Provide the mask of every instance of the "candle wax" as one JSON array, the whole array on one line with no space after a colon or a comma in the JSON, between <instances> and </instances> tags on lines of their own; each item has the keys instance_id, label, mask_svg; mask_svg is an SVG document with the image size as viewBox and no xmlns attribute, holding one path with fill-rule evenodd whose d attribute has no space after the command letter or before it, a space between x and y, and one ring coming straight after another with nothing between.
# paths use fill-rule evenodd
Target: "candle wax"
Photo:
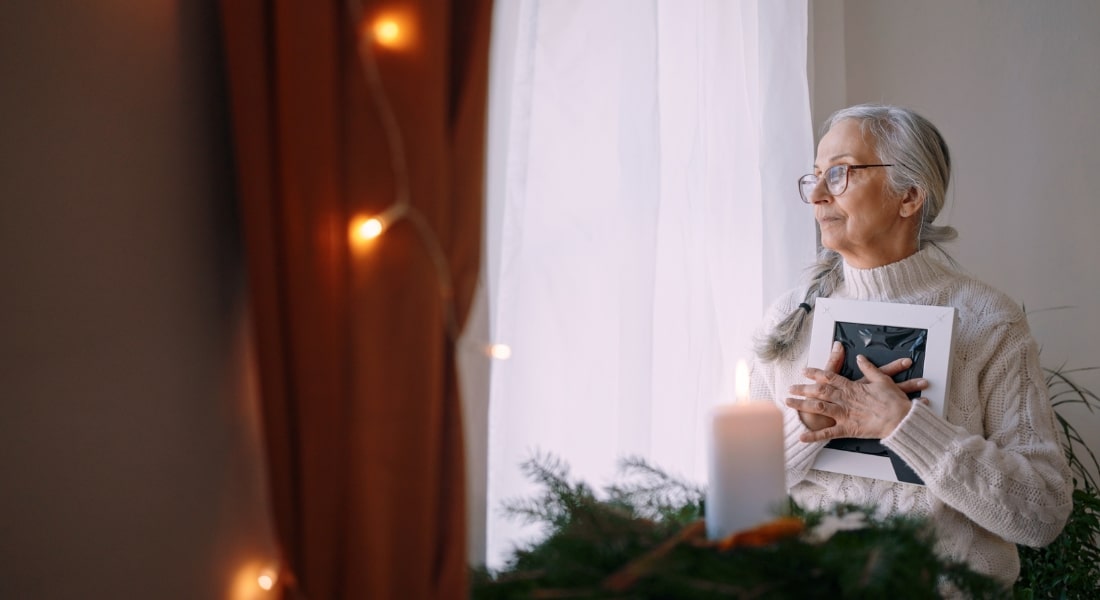
<instances>
[{"instance_id":1,"label":"candle wax","mask_svg":"<svg viewBox=\"0 0 1100 600\"><path fill-rule=\"evenodd\" d=\"M722 539L732 534L764 523L778 517L786 506L785 465L782 432L782 413L771 401L743 401L738 403L721 405L713 410L707 499L705 508L707 532L709 539Z\"/></svg>"}]
</instances>

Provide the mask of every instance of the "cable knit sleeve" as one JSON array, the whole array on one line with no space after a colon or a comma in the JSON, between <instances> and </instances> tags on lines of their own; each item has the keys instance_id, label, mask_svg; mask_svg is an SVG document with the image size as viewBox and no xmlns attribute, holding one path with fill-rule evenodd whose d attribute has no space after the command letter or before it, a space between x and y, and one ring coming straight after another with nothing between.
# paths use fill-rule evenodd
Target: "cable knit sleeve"
<instances>
[{"instance_id":1,"label":"cable knit sleeve","mask_svg":"<svg viewBox=\"0 0 1100 600\"><path fill-rule=\"evenodd\" d=\"M902 423L882 443L900 456L920 476L935 496L989 531L1013 543L1035 546L1048 545L1061 531L1072 508L1072 478L1057 435L1048 389L1038 359L1038 350L1021 313L977 332L971 345L956 353L953 360L966 361L962 367L953 369L947 404L955 406L949 413L956 425L917 402Z\"/></svg>"}]
</instances>

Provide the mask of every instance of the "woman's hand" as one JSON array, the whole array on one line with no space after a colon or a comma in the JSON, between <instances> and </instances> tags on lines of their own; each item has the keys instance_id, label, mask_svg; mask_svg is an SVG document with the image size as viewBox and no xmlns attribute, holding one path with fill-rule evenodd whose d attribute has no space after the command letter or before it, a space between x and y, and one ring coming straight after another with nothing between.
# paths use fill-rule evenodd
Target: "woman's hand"
<instances>
[{"instance_id":1,"label":"woman's hand","mask_svg":"<svg viewBox=\"0 0 1100 600\"><path fill-rule=\"evenodd\" d=\"M923 379L912 379L896 384L892 379L893 375L910 367L912 361L906 357L877 368L863 356L856 357L865 377L855 382L837 374L845 358L842 344L834 343L825 369L806 369L805 375L816 383L791 386L790 393L804 398L787 398L787 405L799 411L800 418L810 431L799 438L804 442L824 441L829 439L845 437L880 439L889 435L907 414L912 405L906 394L928 388L928 382Z\"/></svg>"},{"instance_id":2,"label":"woman's hand","mask_svg":"<svg viewBox=\"0 0 1100 600\"><path fill-rule=\"evenodd\" d=\"M798 410L798 415L805 426L812 431L818 431L835 425L836 421L832 418L824 415L802 410ZM834 341L831 348L830 354L823 370L834 373L838 373L844 362L844 358L845 354L843 346L839 341ZM789 393L795 393L792 388ZM787 406L792 406L789 402Z\"/></svg>"}]
</instances>

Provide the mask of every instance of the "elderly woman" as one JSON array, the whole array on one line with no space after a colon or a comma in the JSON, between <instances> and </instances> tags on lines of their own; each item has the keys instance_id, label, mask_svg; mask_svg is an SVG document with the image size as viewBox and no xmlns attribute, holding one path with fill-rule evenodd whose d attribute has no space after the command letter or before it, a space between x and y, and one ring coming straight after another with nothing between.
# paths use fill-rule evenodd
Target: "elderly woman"
<instances>
[{"instance_id":1,"label":"elderly woman","mask_svg":"<svg viewBox=\"0 0 1100 600\"><path fill-rule=\"evenodd\" d=\"M955 238L954 228L932 224L944 205L950 170L949 151L936 127L910 110L889 106L864 105L844 109L831 116L818 150L813 173L798 181L803 201L813 206L824 249L805 283L773 303L760 336L752 381L754 397L775 397L784 409L787 482L791 496L803 508L820 509L841 502L875 506L884 514L903 513L927 516L936 528L939 551L1011 586L1020 572L1016 545L1045 546L1059 534L1073 506L1071 477L1054 426L1054 418L1035 343L1020 307L1005 295L943 262L938 243ZM810 315L817 298L823 297L956 307L958 316L943 417L906 393L927 389L928 381L916 378L896 384L891 376L909 365L905 360L877 367L861 356L857 361L864 378L854 381L839 375L844 350L836 343L828 365L806 365ZM813 469L815 458L828 441L837 438L876 438L916 473L925 485L892 482Z\"/></svg>"}]
</instances>

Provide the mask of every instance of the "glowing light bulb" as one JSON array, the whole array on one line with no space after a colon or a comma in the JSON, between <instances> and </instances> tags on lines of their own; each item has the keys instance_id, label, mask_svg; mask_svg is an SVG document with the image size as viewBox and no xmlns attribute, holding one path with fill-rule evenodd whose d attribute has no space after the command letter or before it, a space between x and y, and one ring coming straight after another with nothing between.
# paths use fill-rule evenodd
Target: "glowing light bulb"
<instances>
[{"instance_id":1,"label":"glowing light bulb","mask_svg":"<svg viewBox=\"0 0 1100 600\"><path fill-rule=\"evenodd\" d=\"M373 240L378 237L394 224L405 217L409 209L407 205L401 204L394 204L379 214L373 216L361 215L354 217L349 224L349 238L353 247L363 249L368 248Z\"/></svg>"},{"instance_id":2,"label":"glowing light bulb","mask_svg":"<svg viewBox=\"0 0 1100 600\"><path fill-rule=\"evenodd\" d=\"M366 40L388 50L397 51L416 48L417 26L418 21L416 12L407 7L392 5L360 22L360 35Z\"/></svg>"},{"instance_id":3,"label":"glowing light bulb","mask_svg":"<svg viewBox=\"0 0 1100 600\"><path fill-rule=\"evenodd\" d=\"M511 354L511 348L507 345L498 343L489 345L488 352L491 357L500 360L506 360L510 358Z\"/></svg>"},{"instance_id":4,"label":"glowing light bulb","mask_svg":"<svg viewBox=\"0 0 1100 600\"><path fill-rule=\"evenodd\" d=\"M274 586L277 581L277 573L271 569L266 569L257 577L257 585L262 589L269 592Z\"/></svg>"},{"instance_id":5,"label":"glowing light bulb","mask_svg":"<svg viewBox=\"0 0 1100 600\"><path fill-rule=\"evenodd\" d=\"M274 598L278 592L271 592L276 589L280 574L280 564L276 561L266 561L254 560L240 566L233 577L227 594L223 596L226 600L259 600L263 598Z\"/></svg>"},{"instance_id":6,"label":"glowing light bulb","mask_svg":"<svg viewBox=\"0 0 1100 600\"><path fill-rule=\"evenodd\" d=\"M395 47L400 46L402 39L402 29L399 23L392 18L387 17L383 17L376 20L372 27L373 37L379 44L385 47Z\"/></svg>"},{"instance_id":7,"label":"glowing light bulb","mask_svg":"<svg viewBox=\"0 0 1100 600\"><path fill-rule=\"evenodd\" d=\"M365 240L369 240L374 238L381 234L384 228L383 223L377 218L369 218L360 223L356 230L359 237Z\"/></svg>"}]
</instances>

